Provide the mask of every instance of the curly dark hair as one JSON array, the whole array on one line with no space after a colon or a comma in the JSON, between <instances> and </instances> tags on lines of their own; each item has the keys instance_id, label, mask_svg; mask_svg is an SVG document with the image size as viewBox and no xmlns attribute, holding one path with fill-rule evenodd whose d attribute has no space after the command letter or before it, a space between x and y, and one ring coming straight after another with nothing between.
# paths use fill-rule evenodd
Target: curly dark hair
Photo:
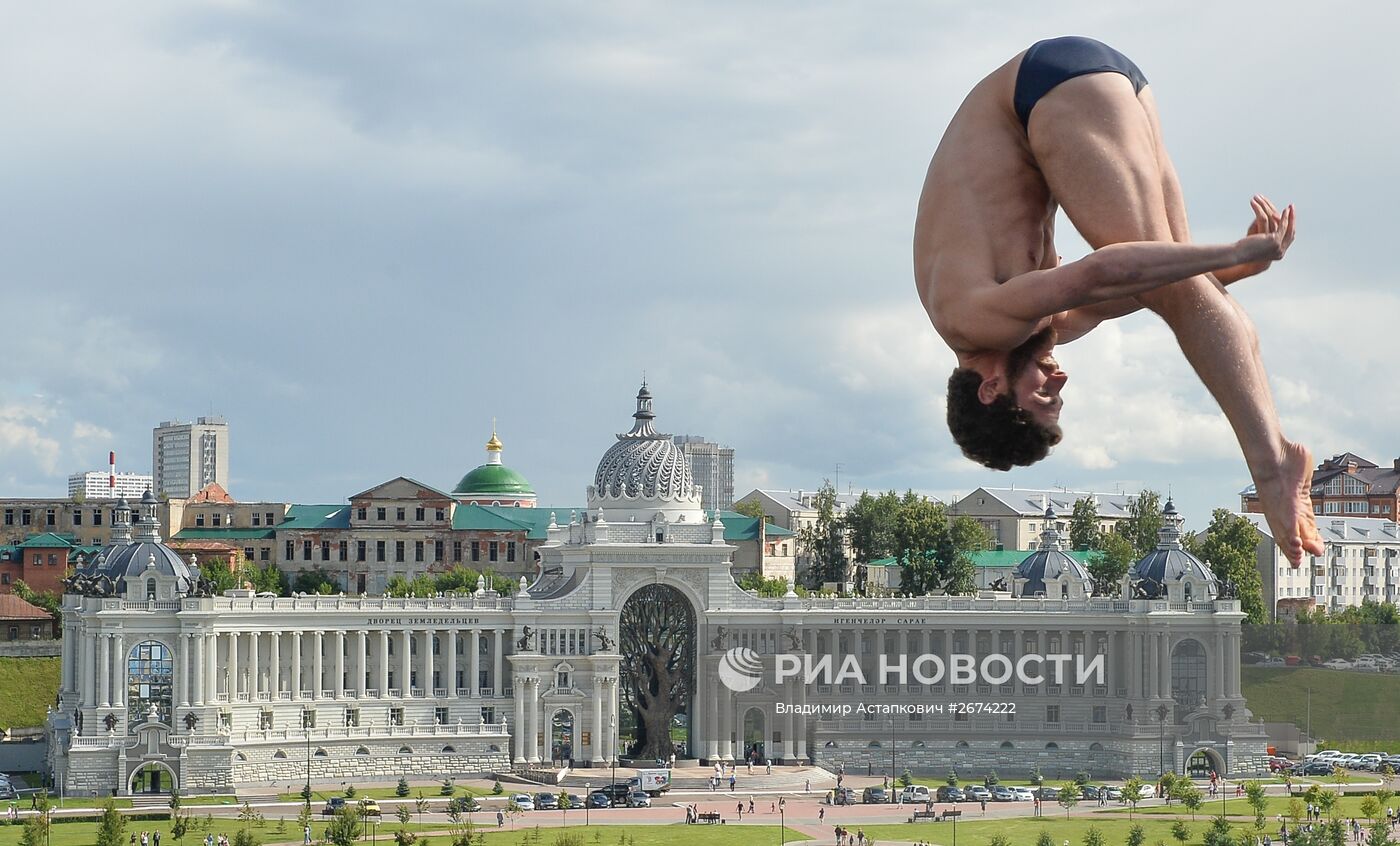
<instances>
[{"instance_id":1,"label":"curly dark hair","mask_svg":"<svg viewBox=\"0 0 1400 846\"><path fill-rule=\"evenodd\" d=\"M989 468L1006 471L1014 465L1029 466L1046 457L1050 449L1061 440L1062 434L1058 426L1045 426L1038 423L1007 394L998 395L991 404L982 403L978 395L984 377L978 371L968 368L955 368L948 382L947 419L950 431L965 456Z\"/></svg>"}]
</instances>

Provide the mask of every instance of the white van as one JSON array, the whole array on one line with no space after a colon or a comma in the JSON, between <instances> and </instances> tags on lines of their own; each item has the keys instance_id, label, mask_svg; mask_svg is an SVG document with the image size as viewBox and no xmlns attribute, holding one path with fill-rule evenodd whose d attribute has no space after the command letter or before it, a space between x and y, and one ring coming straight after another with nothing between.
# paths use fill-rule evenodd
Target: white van
<instances>
[{"instance_id":1,"label":"white van","mask_svg":"<svg viewBox=\"0 0 1400 846\"><path fill-rule=\"evenodd\" d=\"M921 785L912 785L903 789L901 796L901 802L913 804L926 803L931 801L931 795L928 787Z\"/></svg>"}]
</instances>

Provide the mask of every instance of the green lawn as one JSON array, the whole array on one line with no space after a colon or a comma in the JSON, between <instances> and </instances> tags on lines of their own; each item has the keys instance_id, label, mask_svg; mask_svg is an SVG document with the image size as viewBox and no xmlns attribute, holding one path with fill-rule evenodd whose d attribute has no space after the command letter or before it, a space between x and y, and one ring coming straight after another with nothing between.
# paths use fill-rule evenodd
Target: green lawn
<instances>
[{"instance_id":1,"label":"green lawn","mask_svg":"<svg viewBox=\"0 0 1400 846\"><path fill-rule=\"evenodd\" d=\"M578 835L586 846L617 846L625 833L629 846L674 846L679 843L688 846L752 846L769 843L777 844L779 840L779 826L727 825L673 825L580 826L570 825L568 831ZM518 824L514 831L486 829L486 843L490 846L515 846L522 843L531 843L535 829ZM559 828L539 828L539 846L549 846L555 841ZM810 837L786 828L782 840L786 842L809 841ZM431 838L434 844L439 838Z\"/></svg>"},{"instance_id":2,"label":"green lawn","mask_svg":"<svg viewBox=\"0 0 1400 846\"><path fill-rule=\"evenodd\" d=\"M1149 817L1132 820L1095 818L1077 811L1067 820L1062 810L1057 808L1058 813L1047 812L1044 817L989 820L957 823L958 846L987 846L994 835L1003 835L1015 846L1033 845L1042 829L1048 831L1054 843L1081 844L1090 824L1098 829L1108 844L1125 843L1130 829L1135 824L1142 824L1148 844L1157 842L1176 843L1172 836L1172 821ZM853 826L878 842L894 840L915 841L926 839L945 844L952 843L952 822L933 823L922 822L885 825ZM1186 822L1192 836L1186 844L1201 844L1210 819L1204 816L1196 823ZM1244 826L1235 823L1232 830L1238 833ZM1272 824L1267 830L1276 833L1276 826Z\"/></svg>"},{"instance_id":3,"label":"green lawn","mask_svg":"<svg viewBox=\"0 0 1400 846\"><path fill-rule=\"evenodd\" d=\"M1381 751L1400 752L1400 724L1394 720L1395 701L1400 700L1400 675L1338 671L1306 667L1269 668L1244 665L1241 669L1242 691L1255 717L1270 722L1289 722L1306 729L1308 722L1309 689L1311 702L1311 728L1313 736L1326 739L1326 748L1343 748L1348 751ZM1365 741L1373 746L1362 748Z\"/></svg>"},{"instance_id":4,"label":"green lawn","mask_svg":"<svg viewBox=\"0 0 1400 846\"><path fill-rule=\"evenodd\" d=\"M47 709L55 702L60 683L60 657L21 658L0 657L0 691L4 691L4 696L0 698L0 727L38 727L44 724Z\"/></svg>"},{"instance_id":5,"label":"green lawn","mask_svg":"<svg viewBox=\"0 0 1400 846\"><path fill-rule=\"evenodd\" d=\"M1337 798L1336 808L1343 817L1361 817L1360 805L1365 796L1349 796ZM1254 812L1244 798L1230 798L1224 803L1227 815L1252 816ZM1288 811L1289 799L1281 796L1271 796L1267 798L1266 815L1271 818L1280 814L1287 815ZM1171 806L1155 806L1148 808L1139 808L1136 813L1153 815L1190 813L1178 802L1173 802ZM1206 799L1197 815L1203 819L1220 813L1222 803L1217 799L1213 801ZM1400 797L1390 799L1389 806L1400 809ZM1299 801L1306 805L1306 800L1299 796Z\"/></svg>"}]
</instances>

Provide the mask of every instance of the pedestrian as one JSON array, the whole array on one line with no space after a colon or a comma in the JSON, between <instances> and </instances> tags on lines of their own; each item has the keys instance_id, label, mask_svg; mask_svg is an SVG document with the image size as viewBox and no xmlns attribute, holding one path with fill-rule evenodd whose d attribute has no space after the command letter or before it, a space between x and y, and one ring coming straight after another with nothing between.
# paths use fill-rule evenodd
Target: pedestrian
<instances>
[{"instance_id":1,"label":"pedestrian","mask_svg":"<svg viewBox=\"0 0 1400 846\"><path fill-rule=\"evenodd\" d=\"M985 817L986 805L986 799L982 798L980 801L981 811Z\"/></svg>"},{"instance_id":2,"label":"pedestrian","mask_svg":"<svg viewBox=\"0 0 1400 846\"><path fill-rule=\"evenodd\" d=\"M152 841L154 846L160 846L160 833L161 832L157 831L153 833Z\"/></svg>"},{"instance_id":3,"label":"pedestrian","mask_svg":"<svg viewBox=\"0 0 1400 846\"><path fill-rule=\"evenodd\" d=\"M751 796L748 803L748 811L751 815L755 813L755 805L754 798Z\"/></svg>"},{"instance_id":4,"label":"pedestrian","mask_svg":"<svg viewBox=\"0 0 1400 846\"><path fill-rule=\"evenodd\" d=\"M310 846L311 842L311 828L309 824L304 826L304 841L303 839L304 846Z\"/></svg>"},{"instance_id":5,"label":"pedestrian","mask_svg":"<svg viewBox=\"0 0 1400 846\"><path fill-rule=\"evenodd\" d=\"M504 816L502 811L498 810L496 814L497 821L498 827L503 827L504 821Z\"/></svg>"},{"instance_id":6,"label":"pedestrian","mask_svg":"<svg viewBox=\"0 0 1400 846\"><path fill-rule=\"evenodd\" d=\"M811 792L811 788L810 777L805 780L804 792L809 793Z\"/></svg>"},{"instance_id":7,"label":"pedestrian","mask_svg":"<svg viewBox=\"0 0 1400 846\"><path fill-rule=\"evenodd\" d=\"M766 768L766 775L772 775L772 765L771 760L765 760Z\"/></svg>"},{"instance_id":8,"label":"pedestrian","mask_svg":"<svg viewBox=\"0 0 1400 846\"><path fill-rule=\"evenodd\" d=\"M776 802L770 801L770 813L776 813Z\"/></svg>"},{"instance_id":9,"label":"pedestrian","mask_svg":"<svg viewBox=\"0 0 1400 846\"><path fill-rule=\"evenodd\" d=\"M735 789L736 783L736 778L732 771L729 780L729 787L732 793Z\"/></svg>"},{"instance_id":10,"label":"pedestrian","mask_svg":"<svg viewBox=\"0 0 1400 846\"><path fill-rule=\"evenodd\" d=\"M744 809L742 801L737 803L737 807L736 812L738 817L741 822Z\"/></svg>"},{"instance_id":11,"label":"pedestrian","mask_svg":"<svg viewBox=\"0 0 1400 846\"><path fill-rule=\"evenodd\" d=\"M819 807L819 823L824 822L825 808L824 806Z\"/></svg>"}]
</instances>

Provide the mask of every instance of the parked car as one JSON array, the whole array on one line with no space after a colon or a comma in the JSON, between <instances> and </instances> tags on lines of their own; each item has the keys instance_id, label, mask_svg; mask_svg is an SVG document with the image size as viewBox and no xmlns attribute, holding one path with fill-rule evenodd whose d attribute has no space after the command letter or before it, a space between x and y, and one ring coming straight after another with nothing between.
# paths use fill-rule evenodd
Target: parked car
<instances>
[{"instance_id":1,"label":"parked car","mask_svg":"<svg viewBox=\"0 0 1400 846\"><path fill-rule=\"evenodd\" d=\"M376 800L368 798L359 800L358 806L360 815L366 817L380 817L382 814Z\"/></svg>"},{"instance_id":2,"label":"parked car","mask_svg":"<svg viewBox=\"0 0 1400 846\"><path fill-rule=\"evenodd\" d=\"M1306 764L1301 768L1300 773L1305 776L1326 775L1330 775L1334 772L1335 768L1331 763L1321 760L1316 760Z\"/></svg>"},{"instance_id":3,"label":"parked car","mask_svg":"<svg viewBox=\"0 0 1400 846\"><path fill-rule=\"evenodd\" d=\"M627 798L632 791L626 784L619 783L605 785L598 791L607 796L614 807L621 807L626 805Z\"/></svg>"},{"instance_id":4,"label":"parked car","mask_svg":"<svg viewBox=\"0 0 1400 846\"><path fill-rule=\"evenodd\" d=\"M985 787L981 785L973 785L963 790L969 801L990 801L991 797L990 791Z\"/></svg>"},{"instance_id":5,"label":"parked car","mask_svg":"<svg viewBox=\"0 0 1400 846\"><path fill-rule=\"evenodd\" d=\"M557 810L559 806L558 799L553 793L542 792L535 795L534 809L539 810Z\"/></svg>"},{"instance_id":6,"label":"parked car","mask_svg":"<svg viewBox=\"0 0 1400 846\"><path fill-rule=\"evenodd\" d=\"M522 811L533 811L535 807L533 799L529 794L520 793L511 795L510 800Z\"/></svg>"},{"instance_id":7,"label":"parked car","mask_svg":"<svg viewBox=\"0 0 1400 846\"><path fill-rule=\"evenodd\" d=\"M608 808L612 806L612 801L607 794L601 791L594 791L588 795L587 806L595 809Z\"/></svg>"},{"instance_id":8,"label":"parked car","mask_svg":"<svg viewBox=\"0 0 1400 846\"><path fill-rule=\"evenodd\" d=\"M936 795L936 801L941 802L948 802L955 803L969 801L961 788L945 785L937 788Z\"/></svg>"},{"instance_id":9,"label":"parked car","mask_svg":"<svg viewBox=\"0 0 1400 846\"><path fill-rule=\"evenodd\" d=\"M832 804L837 805L852 805L856 804L856 794L854 788L846 788L844 787L835 789L832 794Z\"/></svg>"},{"instance_id":10,"label":"parked car","mask_svg":"<svg viewBox=\"0 0 1400 846\"><path fill-rule=\"evenodd\" d=\"M1034 790L1034 796L1044 802L1052 802L1057 800L1060 792L1059 788L1048 786L1043 786Z\"/></svg>"},{"instance_id":11,"label":"parked car","mask_svg":"<svg viewBox=\"0 0 1400 846\"><path fill-rule=\"evenodd\" d=\"M579 809L584 807L585 801L582 796L570 793L567 795L569 807L571 809Z\"/></svg>"},{"instance_id":12,"label":"parked car","mask_svg":"<svg viewBox=\"0 0 1400 846\"><path fill-rule=\"evenodd\" d=\"M329 798L326 804L321 811L322 816L331 816L340 812L340 810L346 806L346 798L339 796Z\"/></svg>"},{"instance_id":13,"label":"parked car","mask_svg":"<svg viewBox=\"0 0 1400 846\"><path fill-rule=\"evenodd\" d=\"M1260 665L1271 667L1279 667L1286 666L1286 661L1284 658L1276 656L1269 656L1262 661Z\"/></svg>"},{"instance_id":14,"label":"parked car","mask_svg":"<svg viewBox=\"0 0 1400 846\"><path fill-rule=\"evenodd\" d=\"M1107 800L1112 801L1118 801L1122 799L1123 795L1122 789L1116 786L1109 785L1101 787L1101 792L1105 795Z\"/></svg>"},{"instance_id":15,"label":"parked car","mask_svg":"<svg viewBox=\"0 0 1400 846\"><path fill-rule=\"evenodd\" d=\"M931 794L929 788L923 785L912 785L903 789L901 796L902 801L906 803L926 803L931 801Z\"/></svg>"},{"instance_id":16,"label":"parked car","mask_svg":"<svg viewBox=\"0 0 1400 846\"><path fill-rule=\"evenodd\" d=\"M1091 784L1085 784L1080 786L1080 798L1084 800L1093 801L1099 801L1100 788Z\"/></svg>"},{"instance_id":17,"label":"parked car","mask_svg":"<svg viewBox=\"0 0 1400 846\"><path fill-rule=\"evenodd\" d=\"M627 807L634 808L651 807L651 797L645 792L638 790L629 795L627 801Z\"/></svg>"},{"instance_id":18,"label":"parked car","mask_svg":"<svg viewBox=\"0 0 1400 846\"><path fill-rule=\"evenodd\" d=\"M0 800L14 800L18 799L18 794L12 784L8 782L0 783Z\"/></svg>"},{"instance_id":19,"label":"parked car","mask_svg":"<svg viewBox=\"0 0 1400 846\"><path fill-rule=\"evenodd\" d=\"M1027 787L1014 787L1012 789L1015 794L1017 801L1033 801L1035 796L1032 790Z\"/></svg>"},{"instance_id":20,"label":"parked car","mask_svg":"<svg viewBox=\"0 0 1400 846\"><path fill-rule=\"evenodd\" d=\"M890 802L888 792L883 788L877 787L868 787L863 790L861 800L863 804L884 804Z\"/></svg>"},{"instance_id":21,"label":"parked car","mask_svg":"<svg viewBox=\"0 0 1400 846\"><path fill-rule=\"evenodd\" d=\"M1348 670L1353 668L1353 664L1345 659L1335 658L1323 662L1322 667L1337 670Z\"/></svg>"},{"instance_id":22,"label":"parked car","mask_svg":"<svg viewBox=\"0 0 1400 846\"><path fill-rule=\"evenodd\" d=\"M1011 789L1001 785L994 785L990 790L992 800L999 802L1007 802L1016 800L1016 795Z\"/></svg>"},{"instance_id":23,"label":"parked car","mask_svg":"<svg viewBox=\"0 0 1400 846\"><path fill-rule=\"evenodd\" d=\"M1284 656L1284 662L1286 666L1299 666L1303 664L1303 660L1300 656L1292 655Z\"/></svg>"},{"instance_id":24,"label":"parked car","mask_svg":"<svg viewBox=\"0 0 1400 846\"><path fill-rule=\"evenodd\" d=\"M448 801L446 808L449 813L455 810L457 813L472 813L481 810L480 802L473 796L454 797Z\"/></svg>"}]
</instances>

